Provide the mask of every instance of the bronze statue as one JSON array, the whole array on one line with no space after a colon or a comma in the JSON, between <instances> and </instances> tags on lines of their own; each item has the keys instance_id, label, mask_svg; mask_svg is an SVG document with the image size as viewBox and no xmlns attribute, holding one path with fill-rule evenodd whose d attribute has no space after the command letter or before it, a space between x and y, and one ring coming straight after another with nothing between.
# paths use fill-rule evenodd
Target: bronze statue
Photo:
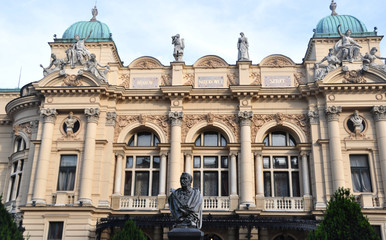
<instances>
[{"instance_id":1,"label":"bronze statue","mask_svg":"<svg viewBox=\"0 0 386 240\"><path fill-rule=\"evenodd\" d=\"M202 198L201 194L199 190L191 187L192 181L192 177L189 173L183 172L180 178L181 188L176 189L171 189L171 193L168 199L170 209L173 217L176 219L177 223L175 227L180 228L201 228L202 212Z\"/></svg>"}]
</instances>

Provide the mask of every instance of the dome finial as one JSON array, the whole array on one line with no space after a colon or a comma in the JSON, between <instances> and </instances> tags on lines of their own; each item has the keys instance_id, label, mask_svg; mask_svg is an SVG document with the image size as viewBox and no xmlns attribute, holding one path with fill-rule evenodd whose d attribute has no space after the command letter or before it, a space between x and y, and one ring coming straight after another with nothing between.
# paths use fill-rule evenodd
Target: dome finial
<instances>
[{"instance_id":1,"label":"dome finial","mask_svg":"<svg viewBox=\"0 0 386 240\"><path fill-rule=\"evenodd\" d=\"M338 16L338 15L335 11L337 7L337 4L333 1L335 0L332 0L330 6L330 10L332 11L331 16Z\"/></svg>"},{"instance_id":2,"label":"dome finial","mask_svg":"<svg viewBox=\"0 0 386 240\"><path fill-rule=\"evenodd\" d=\"M90 22L98 21L96 19L97 14L98 16L98 11L96 6L96 4L92 10L92 16L93 16L90 20Z\"/></svg>"}]
</instances>

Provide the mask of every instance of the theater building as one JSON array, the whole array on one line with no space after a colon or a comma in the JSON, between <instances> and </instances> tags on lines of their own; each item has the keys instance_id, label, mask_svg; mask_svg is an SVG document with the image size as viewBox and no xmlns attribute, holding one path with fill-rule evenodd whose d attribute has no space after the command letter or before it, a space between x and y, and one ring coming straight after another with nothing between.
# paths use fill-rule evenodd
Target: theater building
<instances>
[{"instance_id":1,"label":"theater building","mask_svg":"<svg viewBox=\"0 0 386 240\"><path fill-rule=\"evenodd\" d=\"M380 57L379 46L382 37L375 31L368 31L364 23L351 15L337 15L333 12L318 22L306 49L303 63L294 63L289 57L279 54L267 56L257 64L245 57L230 64L218 56L203 56L191 65L179 59L166 66L154 57L138 57L127 66L123 65L107 25L95 19L73 23L62 36L49 43L53 54L52 65L44 70L44 77L19 89L0 89L0 193L7 208L25 228L24 235L30 239L107 239L128 218L134 219L150 240L167 239L167 234L173 224L167 202L170 189L180 187L179 179L182 172L189 172L193 177L193 186L200 189L203 196L203 230L206 239L234 240L239 239L254 239L273 240L288 239L303 240L322 217L331 196L339 187L350 188L370 222L384 240L386 225L385 197L386 177L386 67Z\"/></svg>"}]
</instances>

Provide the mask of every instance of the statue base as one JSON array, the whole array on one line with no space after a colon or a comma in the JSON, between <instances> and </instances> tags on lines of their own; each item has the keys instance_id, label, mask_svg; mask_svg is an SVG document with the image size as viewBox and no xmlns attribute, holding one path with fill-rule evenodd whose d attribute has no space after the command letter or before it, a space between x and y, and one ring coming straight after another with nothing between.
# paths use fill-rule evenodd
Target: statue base
<instances>
[{"instance_id":1,"label":"statue base","mask_svg":"<svg viewBox=\"0 0 386 240\"><path fill-rule=\"evenodd\" d=\"M171 240L181 240L179 239L188 240L202 240L204 236L204 233L198 229L196 228L175 228L168 232L168 239Z\"/></svg>"}]
</instances>

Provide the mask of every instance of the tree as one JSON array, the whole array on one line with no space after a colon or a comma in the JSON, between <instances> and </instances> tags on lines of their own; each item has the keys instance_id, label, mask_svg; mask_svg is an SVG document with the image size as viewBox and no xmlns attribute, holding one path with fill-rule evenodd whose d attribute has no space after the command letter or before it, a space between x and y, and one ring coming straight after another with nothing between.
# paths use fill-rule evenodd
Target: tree
<instances>
[{"instance_id":1,"label":"tree","mask_svg":"<svg viewBox=\"0 0 386 240\"><path fill-rule=\"evenodd\" d=\"M110 240L148 240L142 231L142 230L137 227L135 222L133 220L129 220L127 221L126 222L124 228L119 232L113 235L112 239Z\"/></svg>"},{"instance_id":2,"label":"tree","mask_svg":"<svg viewBox=\"0 0 386 240\"><path fill-rule=\"evenodd\" d=\"M350 194L350 189L339 188L334 194L328 203L326 212L322 221L315 231L311 232L308 236L307 240L341 240L345 239L358 240L368 239L369 240L379 240L379 238L365 216L363 216L360 206L355 200L354 196Z\"/></svg>"},{"instance_id":3,"label":"tree","mask_svg":"<svg viewBox=\"0 0 386 240\"><path fill-rule=\"evenodd\" d=\"M18 229L18 228L11 215L6 209L3 203L2 202L2 197L0 194L0 239L5 240L22 240L23 238L22 234Z\"/></svg>"}]
</instances>

